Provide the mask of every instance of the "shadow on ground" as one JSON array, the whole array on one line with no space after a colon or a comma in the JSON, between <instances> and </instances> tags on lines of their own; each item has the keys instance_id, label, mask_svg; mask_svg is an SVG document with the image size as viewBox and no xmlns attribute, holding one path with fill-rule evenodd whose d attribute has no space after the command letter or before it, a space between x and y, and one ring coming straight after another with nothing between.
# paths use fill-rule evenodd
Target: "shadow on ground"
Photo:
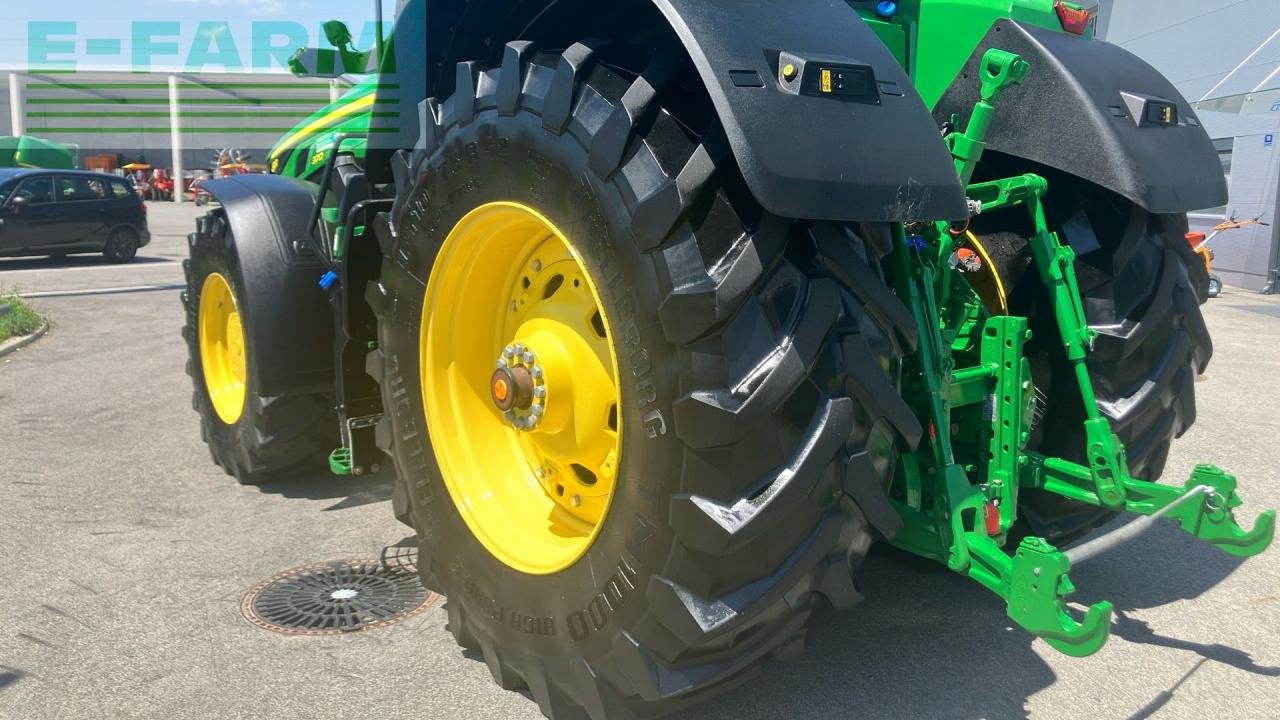
<instances>
[{"instance_id":1,"label":"shadow on ground","mask_svg":"<svg viewBox=\"0 0 1280 720\"><path fill-rule=\"evenodd\" d=\"M805 655L792 662L767 664L747 685L714 702L673 716L673 720L736 720L759 717L801 717L828 720L851 718L948 718L952 720L1027 718L1026 698L1054 684L1057 676L1032 647L1033 638L1006 618L1002 601L984 589L929 562L886 547L872 552L859 576L865 601L849 613L824 612L813 619ZM1203 644L1165 636L1127 612L1197 597L1233 573L1242 561L1191 539L1174 525L1162 525L1126 546L1077 569L1072 577L1080 591L1071 598L1073 604L1112 600L1117 610L1111 634L1128 642L1176 648L1200 655L1200 663L1170 688L1152 697L1132 719L1146 718L1160 709L1200 665L1210 660L1263 676L1280 676L1280 668L1258 665L1246 651L1219 644Z\"/></svg>"},{"instance_id":2,"label":"shadow on ground","mask_svg":"<svg viewBox=\"0 0 1280 720\"><path fill-rule=\"evenodd\" d=\"M66 268L112 266L113 264L100 254L86 254L58 257L46 256L42 257L0 258L0 272L18 270L47 269L51 270ZM141 265L163 263L173 263L172 259L139 255L130 261L127 265Z\"/></svg>"},{"instance_id":3,"label":"shadow on ground","mask_svg":"<svg viewBox=\"0 0 1280 720\"><path fill-rule=\"evenodd\" d=\"M322 511L331 511L390 501L395 474L387 468L377 473L363 476L339 477L325 470L316 470L258 486L263 493L274 494L287 498L318 500L336 500L334 504L324 507Z\"/></svg>"},{"instance_id":4,"label":"shadow on ground","mask_svg":"<svg viewBox=\"0 0 1280 720\"><path fill-rule=\"evenodd\" d=\"M866 600L849 613L821 612L812 620L806 653L794 661L768 663L757 675L717 700L672 716L672 720L738 720L761 717L800 717L824 720L851 718L947 718L951 720L1027 718L1027 699L1057 681L1054 672L1033 647L1033 638L1007 618L1002 601L973 582L949 572L937 564L881 545L870 553L858 581ZM1074 569L1071 576L1079 590L1071 599L1073 605L1087 605L1107 598L1117 607L1111 634L1127 642L1179 649L1198 655L1201 660L1173 685L1149 698L1131 720L1148 718L1165 706L1184 682L1210 660L1262 676L1280 677L1280 668L1259 665L1247 651L1225 645L1199 643L1165 635L1130 612L1199 597L1234 572L1242 561L1188 536L1172 523L1164 523L1124 546ZM290 499L335 500L325 511L383 502L391 497L393 473L385 471L371 476L345 479L318 472L259 488ZM417 542L408 536L387 551L410 550ZM463 656L483 662L479 653L463 652Z\"/></svg>"}]
</instances>

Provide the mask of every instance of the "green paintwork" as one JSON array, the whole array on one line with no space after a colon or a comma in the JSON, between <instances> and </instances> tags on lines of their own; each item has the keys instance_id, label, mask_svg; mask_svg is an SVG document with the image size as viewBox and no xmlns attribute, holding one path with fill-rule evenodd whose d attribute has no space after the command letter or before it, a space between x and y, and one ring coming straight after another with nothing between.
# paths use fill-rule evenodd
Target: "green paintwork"
<instances>
[{"instance_id":1,"label":"green paintwork","mask_svg":"<svg viewBox=\"0 0 1280 720\"><path fill-rule=\"evenodd\" d=\"M395 77L394 39L385 37L382 20L379 15L376 30L379 41L376 48L360 51L353 47L351 33L341 22L331 21L324 24L325 37L335 50L300 49L290 63L293 74L304 77L330 77L337 66L350 70L347 74L362 74L368 76L352 88L337 101L318 110L283 136L268 155L272 173L310 179L324 167L337 139L342 138L337 152L349 152L362 161L365 156L372 117L390 112L379 108L375 101L379 89L399 90L399 84L381 80Z\"/></svg>"},{"instance_id":2,"label":"green paintwork","mask_svg":"<svg viewBox=\"0 0 1280 720\"><path fill-rule=\"evenodd\" d=\"M344 447L333 450L330 454L328 460L331 472L336 476L349 476L353 474L351 455L351 449Z\"/></svg>"},{"instance_id":3,"label":"green paintwork","mask_svg":"<svg viewBox=\"0 0 1280 720\"><path fill-rule=\"evenodd\" d=\"M301 178L309 178L322 169L337 137L344 136L341 150L363 157L367 143L370 121L377 106L370 104L379 87L376 76L353 87L336 102L325 106L308 116L283 135L267 156L272 173Z\"/></svg>"},{"instance_id":4,"label":"green paintwork","mask_svg":"<svg viewBox=\"0 0 1280 720\"><path fill-rule=\"evenodd\" d=\"M985 149L985 138L995 118L995 109L993 104L1004 90L1023 81L1029 69L1029 65L1016 55L1000 50L991 50L985 54L980 71L980 99L973 110L966 133L952 133L946 139L956 161L956 170L962 181L967 184L972 179L978 160Z\"/></svg>"},{"instance_id":5,"label":"green paintwork","mask_svg":"<svg viewBox=\"0 0 1280 720\"><path fill-rule=\"evenodd\" d=\"M1241 504L1234 477L1213 466L1199 466L1183 488L1142 481L1128 475L1124 448L1098 407L1086 363L1096 334L1088 327L1074 269L1075 254L1048 227L1042 202L1049 183L1036 174L968 185L969 195L984 213L1024 208L1034 230L1029 243L1041 281L1046 286L1064 353L1071 364L1084 407L1087 466L1026 451L1035 404L1033 377L1023 348L1030 336L1026 317L991 316L975 299L977 295L947 260L962 244L948 223L919 227L912 237L899 225L889 271L896 291L907 303L920 327L919 349L904 366L903 394L931 428L924 446L901 461L890 499L905 525L893 541L899 547L946 564L1005 599L1009 618L1065 654L1084 657L1099 650L1108 639L1112 605L1106 601L1093 604L1078 621L1064 603L1075 588L1069 577L1070 559L1039 537L1024 538L1012 556L1003 548L1017 516L1018 490L1024 487L1040 488L1081 502L1141 514L1165 514L1193 536L1243 558L1262 552L1274 539L1275 511L1263 512L1252 530L1241 529L1231 512ZM946 137L960 176L968 183L982 156L1001 92L1021 82L1031 68L1018 56L993 48L982 57L981 97L965 128Z\"/></svg>"},{"instance_id":6,"label":"green paintwork","mask_svg":"<svg viewBox=\"0 0 1280 720\"><path fill-rule=\"evenodd\" d=\"M1060 31L1061 25L1052 0L899 0L897 14L887 20L876 15L873 6L858 10L908 71L926 104L932 108L955 79L972 53L998 19L1009 18L1028 24ZM877 25L895 25L899 30L894 33ZM896 42L897 37L910 39L905 42Z\"/></svg>"},{"instance_id":7,"label":"green paintwork","mask_svg":"<svg viewBox=\"0 0 1280 720\"><path fill-rule=\"evenodd\" d=\"M0 137L0 167L20 167L54 169L76 169L78 164L78 151L76 147L54 142L40 138L25 135Z\"/></svg>"}]
</instances>

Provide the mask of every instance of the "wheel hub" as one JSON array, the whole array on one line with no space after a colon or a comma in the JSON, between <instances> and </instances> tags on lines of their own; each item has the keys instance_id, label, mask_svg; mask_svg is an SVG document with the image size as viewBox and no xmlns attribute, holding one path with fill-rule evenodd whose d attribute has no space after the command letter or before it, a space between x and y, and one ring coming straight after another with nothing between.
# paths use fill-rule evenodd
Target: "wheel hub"
<instances>
[{"instance_id":1,"label":"wheel hub","mask_svg":"<svg viewBox=\"0 0 1280 720\"><path fill-rule=\"evenodd\" d=\"M514 343L505 347L497 362L497 368L493 373L490 385L491 395L495 405L503 414L504 419L517 429L523 431L531 431L537 428L545 415L547 393L544 370L538 363L536 354L522 343Z\"/></svg>"},{"instance_id":2,"label":"wheel hub","mask_svg":"<svg viewBox=\"0 0 1280 720\"><path fill-rule=\"evenodd\" d=\"M612 499L621 451L617 362L597 290L569 239L545 217L527 206L502 202L478 207L457 223L443 244L428 282L422 322L423 400L430 434L444 483L469 529L493 555L515 569L532 574L550 574L567 568L588 550L602 526Z\"/></svg>"}]
</instances>

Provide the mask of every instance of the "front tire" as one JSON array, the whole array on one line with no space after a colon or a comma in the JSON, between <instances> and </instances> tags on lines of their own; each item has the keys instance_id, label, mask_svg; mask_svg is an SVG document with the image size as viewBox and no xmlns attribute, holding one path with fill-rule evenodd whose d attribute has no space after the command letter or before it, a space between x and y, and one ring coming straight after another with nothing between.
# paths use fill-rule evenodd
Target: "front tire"
<instances>
[{"instance_id":1,"label":"front tire","mask_svg":"<svg viewBox=\"0 0 1280 720\"><path fill-rule=\"evenodd\" d=\"M192 407L201 417L201 434L215 463L242 484L255 485L291 477L303 470L320 467L337 443L337 422L332 398L321 394L264 395L258 389L253 371L258 363L270 363L275 359L258 355L253 338L253 327L241 309L247 307L235 239L221 209L199 219L196 232L189 236L190 258L183 262L187 286L182 298L187 320L182 332L188 348L186 370L193 383ZM206 297L206 292L220 293L217 297Z\"/></svg>"},{"instance_id":2,"label":"front tire","mask_svg":"<svg viewBox=\"0 0 1280 720\"><path fill-rule=\"evenodd\" d=\"M664 108L654 67L630 81L583 44L556 55L535 55L515 43L500 69L461 64L459 88L408 163L414 185L400 187L392 227L382 229L384 272L366 295L379 319L379 347L368 358L388 411L377 435L397 467L394 510L420 537L419 568L426 586L448 595L449 626L460 644L480 652L503 688L528 688L547 717L602 720L660 715L741 682L767 658L802 647L806 622L820 597L843 609L859 599L851 577L875 535L855 497L880 503L898 452L918 442L921 429L894 386L905 332L893 322L909 316L878 275L878 258L888 249L878 229L802 223L767 215L751 198L714 130L698 137ZM474 302L504 307L508 286L474 273L460 295L426 306L437 284L488 262L447 262L469 217L496 204L520 204L548 221L540 235L520 224L522 236L538 238L561 233L599 294L605 338L617 362L621 452L609 508L576 560L568 556L550 568L521 567L476 530L474 506L462 503L451 459L481 424L505 421L496 407L486 419L467 392L435 400L453 411L428 414L423 377L450 376L485 396L494 361L436 366L433 359L446 344L431 330ZM555 298L526 268L530 258L515 252L512 266L493 270L540 297ZM456 338L483 338L496 359L509 340L493 327L470 325ZM520 432L511 426L504 441L483 443L486 455L501 455ZM573 379L547 373L548 398ZM541 476L526 466L517 472L535 489ZM621 110L622 96L644 99Z\"/></svg>"}]
</instances>

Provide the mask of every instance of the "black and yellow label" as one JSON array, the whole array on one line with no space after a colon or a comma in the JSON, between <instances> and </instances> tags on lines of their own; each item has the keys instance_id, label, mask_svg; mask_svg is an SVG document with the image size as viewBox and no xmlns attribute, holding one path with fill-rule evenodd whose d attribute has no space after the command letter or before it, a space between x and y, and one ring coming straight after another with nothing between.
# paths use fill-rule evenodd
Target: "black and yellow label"
<instances>
[{"instance_id":1,"label":"black and yellow label","mask_svg":"<svg viewBox=\"0 0 1280 720\"><path fill-rule=\"evenodd\" d=\"M821 69L821 92L828 94L833 91L833 74L831 69Z\"/></svg>"}]
</instances>

